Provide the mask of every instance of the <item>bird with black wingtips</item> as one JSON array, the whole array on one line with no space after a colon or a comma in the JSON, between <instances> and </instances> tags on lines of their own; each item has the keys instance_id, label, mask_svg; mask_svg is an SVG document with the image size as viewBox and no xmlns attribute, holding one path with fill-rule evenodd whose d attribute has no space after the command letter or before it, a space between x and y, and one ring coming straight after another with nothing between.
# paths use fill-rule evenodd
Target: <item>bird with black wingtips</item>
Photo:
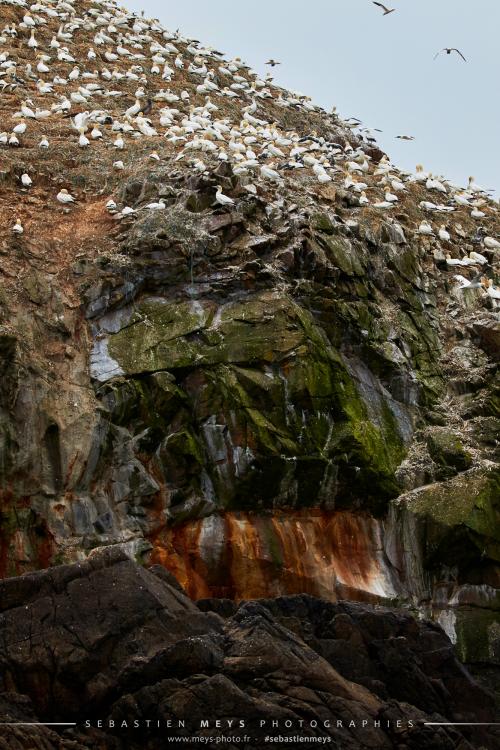
<instances>
[{"instance_id":1,"label":"bird with black wingtips","mask_svg":"<svg viewBox=\"0 0 500 750\"><path fill-rule=\"evenodd\" d=\"M436 53L435 57L434 55L434 61L440 54L445 53L450 56L452 52L453 52L457 53L466 63L467 61L466 59L460 50L456 48L443 48L443 49Z\"/></svg>"},{"instance_id":2,"label":"bird with black wingtips","mask_svg":"<svg viewBox=\"0 0 500 750\"><path fill-rule=\"evenodd\" d=\"M391 9L387 8L386 6L379 2L376 2L376 0L373 0L373 4L374 4L379 7L383 10L383 16L388 15L392 13L396 10L395 8Z\"/></svg>"}]
</instances>

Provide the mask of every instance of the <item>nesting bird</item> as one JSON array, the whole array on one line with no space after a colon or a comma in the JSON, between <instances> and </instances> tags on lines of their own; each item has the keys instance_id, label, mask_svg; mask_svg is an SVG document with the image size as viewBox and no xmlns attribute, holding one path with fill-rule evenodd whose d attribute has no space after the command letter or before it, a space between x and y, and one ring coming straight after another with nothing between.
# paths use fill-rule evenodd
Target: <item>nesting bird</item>
<instances>
[{"instance_id":1,"label":"nesting bird","mask_svg":"<svg viewBox=\"0 0 500 750\"><path fill-rule=\"evenodd\" d=\"M60 203L65 205L67 204L71 204L75 202L75 198L71 195L67 189L63 188L57 193L56 198Z\"/></svg>"},{"instance_id":2,"label":"nesting bird","mask_svg":"<svg viewBox=\"0 0 500 750\"><path fill-rule=\"evenodd\" d=\"M217 184L217 189L215 198L217 203L224 206L234 205L234 200L228 196L224 195L222 191L222 186Z\"/></svg>"}]
</instances>

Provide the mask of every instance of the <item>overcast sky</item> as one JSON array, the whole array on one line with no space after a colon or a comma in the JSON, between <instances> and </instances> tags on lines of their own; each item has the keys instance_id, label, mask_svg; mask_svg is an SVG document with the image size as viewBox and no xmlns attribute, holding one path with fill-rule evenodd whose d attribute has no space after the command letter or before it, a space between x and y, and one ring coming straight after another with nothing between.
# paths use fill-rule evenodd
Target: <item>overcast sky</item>
<instances>
[{"instance_id":1,"label":"overcast sky","mask_svg":"<svg viewBox=\"0 0 500 750\"><path fill-rule=\"evenodd\" d=\"M252 0L248 4L232 0L128 0L127 5L159 19L165 26L213 46L230 56L239 56L260 73L267 72L265 61L271 56L283 63L274 69L277 84L310 95L314 101L329 110L334 104L342 117L356 116L370 127L380 128L379 143L399 167L413 170L417 163L423 163L427 170L446 176L459 184L466 184L469 175L474 175L477 183L500 194L500 48L498 39L500 27L500 0L386 0L385 4L398 9L387 17L369 0ZM469 62L464 63L457 55L433 57L444 46L460 48ZM397 134L415 135L415 142L401 142L394 139Z\"/></svg>"}]
</instances>

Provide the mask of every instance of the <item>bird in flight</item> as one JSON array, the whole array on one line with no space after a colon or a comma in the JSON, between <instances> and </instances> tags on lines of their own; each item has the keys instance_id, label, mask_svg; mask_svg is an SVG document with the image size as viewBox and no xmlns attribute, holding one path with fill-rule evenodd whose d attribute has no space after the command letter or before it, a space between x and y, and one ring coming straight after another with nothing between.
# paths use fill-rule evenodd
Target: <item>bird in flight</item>
<instances>
[{"instance_id":1,"label":"bird in flight","mask_svg":"<svg viewBox=\"0 0 500 750\"><path fill-rule=\"evenodd\" d=\"M460 50L456 48L445 48L435 54L434 59L435 59L441 54L445 51L447 55L449 55L453 52L456 52L466 63L467 61L466 59Z\"/></svg>"},{"instance_id":2,"label":"bird in flight","mask_svg":"<svg viewBox=\"0 0 500 750\"><path fill-rule=\"evenodd\" d=\"M384 11L383 16L387 15L395 11L397 9L390 9L381 3L374 0L373 0L373 4L374 4L379 7Z\"/></svg>"},{"instance_id":3,"label":"bird in flight","mask_svg":"<svg viewBox=\"0 0 500 750\"><path fill-rule=\"evenodd\" d=\"M267 65L274 67L281 64L280 62L276 61L272 58L265 63Z\"/></svg>"},{"instance_id":4,"label":"bird in flight","mask_svg":"<svg viewBox=\"0 0 500 750\"><path fill-rule=\"evenodd\" d=\"M395 138L398 139L406 141L411 141L415 140L415 137L413 136L403 135L399 135Z\"/></svg>"}]
</instances>

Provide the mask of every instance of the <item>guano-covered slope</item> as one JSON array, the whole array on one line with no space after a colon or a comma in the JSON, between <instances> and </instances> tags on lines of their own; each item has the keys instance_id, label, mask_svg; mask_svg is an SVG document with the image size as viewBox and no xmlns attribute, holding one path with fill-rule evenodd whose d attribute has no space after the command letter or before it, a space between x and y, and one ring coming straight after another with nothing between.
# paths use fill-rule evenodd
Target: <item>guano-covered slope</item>
<instances>
[{"instance_id":1,"label":"guano-covered slope","mask_svg":"<svg viewBox=\"0 0 500 750\"><path fill-rule=\"evenodd\" d=\"M84 558L96 547L120 544L145 565L159 562L175 573L192 597L220 596L238 599L306 592L335 601L336 596L411 604L435 614L470 662L498 661L499 509L498 254L500 231L498 207L472 180L465 190L422 170L402 174L373 142L303 96L282 90L242 63L164 29L157 20L136 16L109 2L0 2L0 316L0 461L1 483L0 569L3 577Z\"/></svg>"}]
</instances>

